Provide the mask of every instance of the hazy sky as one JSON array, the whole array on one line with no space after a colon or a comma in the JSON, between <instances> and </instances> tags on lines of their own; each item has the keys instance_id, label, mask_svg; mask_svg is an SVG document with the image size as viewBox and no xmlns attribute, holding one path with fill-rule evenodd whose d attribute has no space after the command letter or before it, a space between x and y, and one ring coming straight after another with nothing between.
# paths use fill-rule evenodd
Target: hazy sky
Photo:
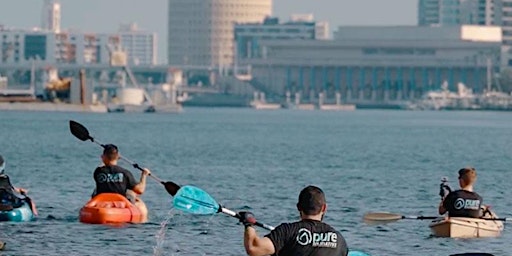
<instances>
[{"instance_id":1,"label":"hazy sky","mask_svg":"<svg viewBox=\"0 0 512 256\"><path fill-rule=\"evenodd\" d=\"M62 8L62 27L94 32L113 32L117 30L120 23L137 22L140 28L157 33L159 42L159 61L166 61L166 26L167 0L61 0ZM332 30L341 25L414 25L417 21L417 0L274 0L274 15L287 20L292 13L313 13L317 20L328 21ZM0 0L0 23L11 27L28 28L40 25L41 8L43 0Z\"/></svg>"}]
</instances>

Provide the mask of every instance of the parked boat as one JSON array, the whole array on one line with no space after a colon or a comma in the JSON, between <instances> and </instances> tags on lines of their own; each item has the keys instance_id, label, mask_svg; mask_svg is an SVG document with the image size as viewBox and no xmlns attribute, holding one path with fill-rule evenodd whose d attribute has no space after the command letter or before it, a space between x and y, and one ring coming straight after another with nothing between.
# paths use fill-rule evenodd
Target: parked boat
<instances>
[{"instance_id":1,"label":"parked boat","mask_svg":"<svg viewBox=\"0 0 512 256\"><path fill-rule=\"evenodd\" d=\"M478 104L478 99L477 95L473 94L472 90L466 87L462 82L457 85L457 92L453 92L448 89L448 83L445 81L441 86L441 90L430 91L425 94L421 99L410 102L406 106L407 109L412 110L470 110L479 109L480 107Z\"/></svg>"},{"instance_id":2,"label":"parked boat","mask_svg":"<svg viewBox=\"0 0 512 256\"><path fill-rule=\"evenodd\" d=\"M454 217L441 217L433 221L429 226L434 236L440 237L463 238L497 237L500 236L504 228L503 222L498 220L489 220L476 218ZM485 218L497 218L497 216L493 213L485 215Z\"/></svg>"}]
</instances>

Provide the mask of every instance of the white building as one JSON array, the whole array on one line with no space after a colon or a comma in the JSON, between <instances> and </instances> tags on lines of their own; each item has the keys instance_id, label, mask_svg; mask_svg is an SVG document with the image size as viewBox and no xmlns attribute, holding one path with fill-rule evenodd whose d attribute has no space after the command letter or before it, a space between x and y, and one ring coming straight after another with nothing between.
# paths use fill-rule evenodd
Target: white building
<instances>
[{"instance_id":1,"label":"white building","mask_svg":"<svg viewBox=\"0 0 512 256\"><path fill-rule=\"evenodd\" d=\"M136 24L132 23L133 24L122 24L117 34L119 34L121 40L121 44L123 48L127 53L128 57L128 62L133 65L157 65L157 34L155 33L143 31L139 30Z\"/></svg>"},{"instance_id":2,"label":"white building","mask_svg":"<svg viewBox=\"0 0 512 256\"><path fill-rule=\"evenodd\" d=\"M241 23L260 22L266 17L271 15L272 9L272 0L169 0L168 21L168 63L171 65L196 65L214 67L222 67L231 66L233 62L234 50L234 23Z\"/></svg>"},{"instance_id":3,"label":"white building","mask_svg":"<svg viewBox=\"0 0 512 256\"><path fill-rule=\"evenodd\" d=\"M334 92L339 92L345 100L396 100L416 98L426 91L440 88L441 84L446 80L453 91L459 81L478 92L484 89L488 81L487 72L488 68L495 70L500 66L501 27L483 26L418 27L410 26L388 27L340 27L334 35L334 40L269 40L259 42L265 54L258 58L240 59L240 65L251 65L253 77L271 93L282 95L289 91L293 95L298 93L302 99L312 99L321 92L326 92L327 96L333 97Z\"/></svg>"},{"instance_id":4,"label":"white building","mask_svg":"<svg viewBox=\"0 0 512 256\"><path fill-rule=\"evenodd\" d=\"M61 7L60 3L56 0L44 0L41 17L42 19L41 28L44 30L52 31L56 33L60 33L61 13Z\"/></svg>"},{"instance_id":5,"label":"white building","mask_svg":"<svg viewBox=\"0 0 512 256\"><path fill-rule=\"evenodd\" d=\"M0 30L0 45L4 46L0 51L0 64L27 64L35 59L58 64L62 63L77 64L109 64L109 51L106 45L120 45L121 41L120 36L116 34L100 34L76 32L66 32L56 33L49 31L35 31L11 29Z\"/></svg>"}]
</instances>

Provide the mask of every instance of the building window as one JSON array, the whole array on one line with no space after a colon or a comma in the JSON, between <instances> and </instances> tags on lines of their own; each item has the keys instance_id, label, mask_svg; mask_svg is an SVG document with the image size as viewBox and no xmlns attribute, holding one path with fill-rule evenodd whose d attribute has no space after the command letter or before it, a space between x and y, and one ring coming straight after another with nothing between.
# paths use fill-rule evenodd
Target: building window
<instances>
[{"instance_id":1,"label":"building window","mask_svg":"<svg viewBox=\"0 0 512 256\"><path fill-rule=\"evenodd\" d=\"M41 59L46 59L46 46L47 42L46 37L45 35L26 35L25 37L24 48L24 56L26 60L32 59L37 57Z\"/></svg>"}]
</instances>

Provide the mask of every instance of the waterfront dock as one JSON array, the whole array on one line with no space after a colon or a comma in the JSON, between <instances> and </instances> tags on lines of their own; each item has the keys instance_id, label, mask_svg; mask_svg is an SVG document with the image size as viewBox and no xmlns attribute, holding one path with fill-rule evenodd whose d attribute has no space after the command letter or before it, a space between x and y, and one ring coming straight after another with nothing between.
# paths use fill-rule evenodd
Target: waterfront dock
<instances>
[{"instance_id":1,"label":"waterfront dock","mask_svg":"<svg viewBox=\"0 0 512 256\"><path fill-rule=\"evenodd\" d=\"M101 104L93 105L70 104L66 103L37 102L15 102L11 103L7 102L0 102L0 111L31 111L54 112L79 112L102 113L107 113L107 107Z\"/></svg>"}]
</instances>

